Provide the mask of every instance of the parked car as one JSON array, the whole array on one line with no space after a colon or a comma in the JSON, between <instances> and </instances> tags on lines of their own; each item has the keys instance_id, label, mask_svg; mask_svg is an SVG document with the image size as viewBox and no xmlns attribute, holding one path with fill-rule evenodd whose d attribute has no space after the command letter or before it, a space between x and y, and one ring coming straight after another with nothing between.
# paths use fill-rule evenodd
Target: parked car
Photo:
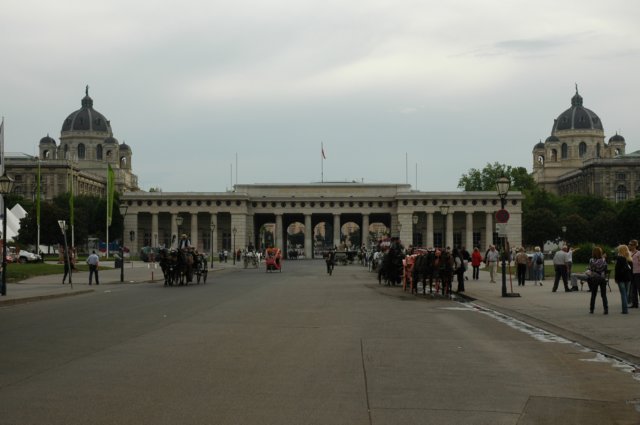
<instances>
[{"instance_id":1,"label":"parked car","mask_svg":"<svg viewBox=\"0 0 640 425\"><path fill-rule=\"evenodd\" d=\"M21 263L25 263L38 262L42 261L42 259L40 255L32 253L28 251L24 250L20 250L17 254L14 254L15 261Z\"/></svg>"}]
</instances>

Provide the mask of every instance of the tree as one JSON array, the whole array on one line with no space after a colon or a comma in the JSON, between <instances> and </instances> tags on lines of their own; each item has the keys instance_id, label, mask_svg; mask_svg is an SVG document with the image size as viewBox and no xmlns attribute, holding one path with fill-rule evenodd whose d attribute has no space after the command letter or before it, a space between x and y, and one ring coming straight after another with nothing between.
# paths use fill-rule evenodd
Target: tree
<instances>
[{"instance_id":1,"label":"tree","mask_svg":"<svg viewBox=\"0 0 640 425\"><path fill-rule=\"evenodd\" d=\"M533 178L524 167L513 167L496 162L493 164L488 164L481 170L473 168L467 174L463 174L458 183L458 187L462 188L466 191L495 191L498 178L505 176L509 178L511 182L511 190L521 191L531 190L537 186Z\"/></svg>"}]
</instances>

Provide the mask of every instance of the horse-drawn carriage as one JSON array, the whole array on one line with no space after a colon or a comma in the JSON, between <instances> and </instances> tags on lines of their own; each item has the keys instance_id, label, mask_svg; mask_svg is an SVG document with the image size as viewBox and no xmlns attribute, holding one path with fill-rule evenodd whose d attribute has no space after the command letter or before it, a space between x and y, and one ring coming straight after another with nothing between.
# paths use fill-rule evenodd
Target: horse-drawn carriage
<instances>
[{"instance_id":1,"label":"horse-drawn carriage","mask_svg":"<svg viewBox=\"0 0 640 425\"><path fill-rule=\"evenodd\" d=\"M281 272L282 265L281 261L282 257L281 250L277 248L267 248L265 254L265 258L266 270L267 272L272 271L278 270Z\"/></svg>"},{"instance_id":2,"label":"horse-drawn carriage","mask_svg":"<svg viewBox=\"0 0 640 425\"><path fill-rule=\"evenodd\" d=\"M159 263L164 276L164 286L183 285L187 285L192 282L195 274L198 285L201 280L205 284L208 275L207 264L207 258L202 254L200 254L191 249L180 250L176 249L168 249L164 248L159 251Z\"/></svg>"},{"instance_id":3,"label":"horse-drawn carriage","mask_svg":"<svg viewBox=\"0 0 640 425\"><path fill-rule=\"evenodd\" d=\"M253 251L243 251L242 256L243 260L244 268L248 268L250 266L254 268L257 268L260 262L260 254Z\"/></svg>"}]
</instances>

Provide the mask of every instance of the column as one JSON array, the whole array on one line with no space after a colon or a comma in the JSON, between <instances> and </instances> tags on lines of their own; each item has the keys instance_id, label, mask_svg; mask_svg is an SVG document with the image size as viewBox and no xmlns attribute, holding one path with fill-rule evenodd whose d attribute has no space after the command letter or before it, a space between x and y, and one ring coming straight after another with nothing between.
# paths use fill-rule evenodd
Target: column
<instances>
[{"instance_id":1,"label":"column","mask_svg":"<svg viewBox=\"0 0 640 425\"><path fill-rule=\"evenodd\" d=\"M446 218L446 233L445 246L449 246L449 247L453 248L453 224L454 220L453 219L454 213L450 211L447 215Z\"/></svg>"},{"instance_id":2,"label":"column","mask_svg":"<svg viewBox=\"0 0 640 425\"><path fill-rule=\"evenodd\" d=\"M402 243L406 248L412 244L412 229L413 231L412 214L411 213L407 214L397 214L399 229L399 236Z\"/></svg>"},{"instance_id":3,"label":"column","mask_svg":"<svg viewBox=\"0 0 640 425\"><path fill-rule=\"evenodd\" d=\"M276 218L275 241L275 247L280 248L282 251L283 247L283 239L282 241L283 233L283 219L282 214L276 214Z\"/></svg>"},{"instance_id":4,"label":"column","mask_svg":"<svg viewBox=\"0 0 640 425\"><path fill-rule=\"evenodd\" d=\"M469 252L473 251L473 213L471 212L467 212L466 215L466 248Z\"/></svg>"},{"instance_id":5,"label":"column","mask_svg":"<svg viewBox=\"0 0 640 425\"><path fill-rule=\"evenodd\" d=\"M334 246L339 246L340 244L340 237L341 231L340 227L341 225L340 218L340 214L334 214L333 227L333 240Z\"/></svg>"},{"instance_id":6,"label":"column","mask_svg":"<svg viewBox=\"0 0 640 425\"><path fill-rule=\"evenodd\" d=\"M246 245L248 246L250 242L255 247L256 247L255 240L255 230L254 215L252 214L248 214L247 217L246 224L247 232Z\"/></svg>"},{"instance_id":7,"label":"column","mask_svg":"<svg viewBox=\"0 0 640 425\"><path fill-rule=\"evenodd\" d=\"M434 238L433 213L429 212L427 212L426 227L426 244L428 248L430 248L434 246Z\"/></svg>"},{"instance_id":8,"label":"column","mask_svg":"<svg viewBox=\"0 0 640 425\"><path fill-rule=\"evenodd\" d=\"M191 231L190 242L191 240L191 246L196 247L198 247L198 218L197 213L191 213L191 223L190 227ZM198 249L201 251L201 248Z\"/></svg>"},{"instance_id":9,"label":"column","mask_svg":"<svg viewBox=\"0 0 640 425\"><path fill-rule=\"evenodd\" d=\"M158 212L153 212L151 218L151 235L152 239L151 244L152 247L158 247L159 243L158 216Z\"/></svg>"},{"instance_id":10,"label":"column","mask_svg":"<svg viewBox=\"0 0 640 425\"><path fill-rule=\"evenodd\" d=\"M214 256L218 253L218 225L217 214L213 213L211 215L211 222L209 223L214 223L215 227L212 233L212 249Z\"/></svg>"},{"instance_id":11,"label":"column","mask_svg":"<svg viewBox=\"0 0 640 425\"><path fill-rule=\"evenodd\" d=\"M312 257L313 245L312 247L313 241L312 214L305 214L304 217L305 232L304 245L304 254L306 259L311 259Z\"/></svg>"},{"instance_id":12,"label":"column","mask_svg":"<svg viewBox=\"0 0 640 425\"><path fill-rule=\"evenodd\" d=\"M370 248L369 237L369 215L367 214L363 214L362 217L361 240L361 244L366 245L364 246L368 249Z\"/></svg>"},{"instance_id":13,"label":"column","mask_svg":"<svg viewBox=\"0 0 640 425\"><path fill-rule=\"evenodd\" d=\"M485 245L483 249L481 249L482 252L486 252L486 251L493 242L493 228L492 215L491 211L486 213L485 236Z\"/></svg>"},{"instance_id":14,"label":"column","mask_svg":"<svg viewBox=\"0 0 640 425\"><path fill-rule=\"evenodd\" d=\"M171 219L170 217L171 223L171 235L170 246L173 247L175 243L177 247L177 242L179 237L178 232L178 227L176 221L176 217L179 215L176 213L171 213Z\"/></svg>"}]
</instances>

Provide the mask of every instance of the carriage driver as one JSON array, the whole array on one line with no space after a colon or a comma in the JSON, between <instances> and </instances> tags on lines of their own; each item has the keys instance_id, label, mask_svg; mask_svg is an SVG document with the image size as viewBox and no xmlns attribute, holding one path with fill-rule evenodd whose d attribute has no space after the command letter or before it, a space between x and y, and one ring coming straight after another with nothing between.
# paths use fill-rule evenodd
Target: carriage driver
<instances>
[{"instance_id":1,"label":"carriage driver","mask_svg":"<svg viewBox=\"0 0 640 425\"><path fill-rule=\"evenodd\" d=\"M183 250L188 250L191 248L191 244L189 239L188 239L186 234L182 234L181 237L181 238L178 243L178 249Z\"/></svg>"}]
</instances>

